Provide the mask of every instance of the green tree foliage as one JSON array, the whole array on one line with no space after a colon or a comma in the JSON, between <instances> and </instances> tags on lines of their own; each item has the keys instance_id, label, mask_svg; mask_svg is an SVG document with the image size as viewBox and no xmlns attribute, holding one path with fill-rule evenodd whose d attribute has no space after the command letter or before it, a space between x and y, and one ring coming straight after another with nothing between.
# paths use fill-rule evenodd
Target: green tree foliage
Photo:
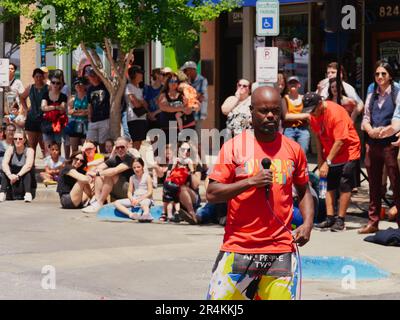
<instances>
[{"instance_id":1,"label":"green tree foliage","mask_svg":"<svg viewBox=\"0 0 400 320\"><path fill-rule=\"evenodd\" d=\"M189 0L44 0L37 1L26 0L0 0L0 4L4 9L0 20L6 21L15 16L23 16L31 20L20 38L22 43L34 38L38 42L44 42L49 45L55 45L57 53L67 53L72 51L80 45L111 94L112 135L116 137L119 133L120 111L120 102L126 82L125 76L129 62L133 57L133 50L154 40L159 40L163 45L174 46L180 43L189 43L199 38L199 34L204 31L202 22L216 19L221 12L232 10L240 5L241 0L221 0L217 5L208 0L191 0L191 6L187 5ZM111 66L113 77L107 74L95 49L99 46L103 49ZM51 28L51 12L46 8L51 8L55 13L55 27ZM115 61L112 56L112 47L118 49L119 55Z\"/></svg>"}]
</instances>

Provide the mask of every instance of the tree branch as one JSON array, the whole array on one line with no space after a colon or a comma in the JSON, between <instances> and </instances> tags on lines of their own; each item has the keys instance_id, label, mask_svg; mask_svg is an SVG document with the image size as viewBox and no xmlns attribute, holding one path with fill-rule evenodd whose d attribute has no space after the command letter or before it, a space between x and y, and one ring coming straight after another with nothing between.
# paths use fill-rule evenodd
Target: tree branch
<instances>
[{"instance_id":1,"label":"tree branch","mask_svg":"<svg viewBox=\"0 0 400 320\"><path fill-rule=\"evenodd\" d=\"M120 72L117 67L117 65L114 60L112 56L112 50L111 43L110 39L106 38L104 38L105 50L106 55L111 64L112 70L114 70L116 76L119 77L121 76Z\"/></svg>"},{"instance_id":2,"label":"tree branch","mask_svg":"<svg viewBox=\"0 0 400 320\"><path fill-rule=\"evenodd\" d=\"M103 70L100 69L100 68L95 62L92 56L89 52L82 40L81 43L81 47L85 54L88 58L90 62L92 67L95 72L99 77L102 81L106 87L110 94L110 95L114 95L114 88L110 80L103 74ZM91 52L93 51L92 49Z\"/></svg>"}]
</instances>

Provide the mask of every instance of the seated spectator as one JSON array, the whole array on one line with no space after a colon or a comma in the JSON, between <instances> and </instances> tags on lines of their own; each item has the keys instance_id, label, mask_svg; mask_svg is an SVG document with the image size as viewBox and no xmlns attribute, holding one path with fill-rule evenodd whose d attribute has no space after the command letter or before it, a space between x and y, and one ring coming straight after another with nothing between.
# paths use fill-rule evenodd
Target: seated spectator
<instances>
[{"instance_id":1,"label":"seated spectator","mask_svg":"<svg viewBox=\"0 0 400 320\"><path fill-rule=\"evenodd\" d=\"M111 139L107 139L105 142L105 152L104 156L105 160L108 160L113 152L114 146L114 141Z\"/></svg>"},{"instance_id":2,"label":"seated spectator","mask_svg":"<svg viewBox=\"0 0 400 320\"><path fill-rule=\"evenodd\" d=\"M153 187L156 188L158 184L163 184L166 178L169 166L173 164L173 153L171 144L167 144L165 150L165 155L163 160L161 156L159 156L155 157L155 163L152 170L153 170Z\"/></svg>"},{"instance_id":3,"label":"seated spectator","mask_svg":"<svg viewBox=\"0 0 400 320\"><path fill-rule=\"evenodd\" d=\"M144 168L144 161L140 158L138 158L133 160L132 168L135 174L130 177L128 191L126 199L117 200L114 204L118 210L132 219L136 219L142 222L150 222L154 219L150 213L150 208L153 203L152 199L153 189L151 177L148 173ZM139 206L143 211L142 217L138 214L131 211L130 208Z\"/></svg>"},{"instance_id":4,"label":"seated spectator","mask_svg":"<svg viewBox=\"0 0 400 320\"><path fill-rule=\"evenodd\" d=\"M85 170L86 171L92 170L96 168L100 164L104 163L104 156L101 154L97 152L97 145L94 141L86 140L81 149L83 153L85 160L86 165Z\"/></svg>"},{"instance_id":5,"label":"seated spectator","mask_svg":"<svg viewBox=\"0 0 400 320\"><path fill-rule=\"evenodd\" d=\"M24 131L20 129L14 133L14 146L7 147L2 163L0 198L0 202L7 200L23 200L26 202L30 202L33 200L36 187L34 164L34 153L33 149L27 146L27 139Z\"/></svg>"},{"instance_id":6,"label":"seated spectator","mask_svg":"<svg viewBox=\"0 0 400 320\"><path fill-rule=\"evenodd\" d=\"M45 167L45 171L40 173L40 177L42 178L43 182L46 186L49 185L53 185L57 184L60 173L64 166L65 158L61 156L60 149L56 141L50 144L50 155L44 159Z\"/></svg>"},{"instance_id":7,"label":"seated spectator","mask_svg":"<svg viewBox=\"0 0 400 320\"><path fill-rule=\"evenodd\" d=\"M84 169L86 165L84 157L80 152L76 151L71 156L66 166L61 171L58 182L57 191L59 193L61 206L65 209L77 209L82 208L84 203L88 201L91 197L92 193L90 185L90 177L86 175Z\"/></svg>"},{"instance_id":8,"label":"seated spectator","mask_svg":"<svg viewBox=\"0 0 400 320\"><path fill-rule=\"evenodd\" d=\"M111 193L115 198L120 199L125 198L128 190L129 180L133 174L132 165L134 157L128 153L128 144L125 138L121 137L115 141L115 155L108 160L101 164L95 169L90 170L86 173L95 180L95 201L88 207L83 209L83 212L88 213L95 213L100 209L107 200Z\"/></svg>"},{"instance_id":9,"label":"seated spectator","mask_svg":"<svg viewBox=\"0 0 400 320\"><path fill-rule=\"evenodd\" d=\"M14 145L14 139L13 141L15 130L16 132L16 126L13 124L10 124L6 125L2 128L3 136L1 140L0 141L0 173L1 171L2 165L2 161L5 153L8 148L9 147Z\"/></svg>"}]
</instances>

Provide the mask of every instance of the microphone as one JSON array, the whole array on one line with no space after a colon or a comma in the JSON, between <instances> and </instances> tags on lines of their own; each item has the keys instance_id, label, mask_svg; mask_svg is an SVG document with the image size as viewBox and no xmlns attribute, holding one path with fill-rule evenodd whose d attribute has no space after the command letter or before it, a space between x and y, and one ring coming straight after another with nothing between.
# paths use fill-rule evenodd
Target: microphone
<instances>
[{"instance_id":1,"label":"microphone","mask_svg":"<svg viewBox=\"0 0 400 320\"><path fill-rule=\"evenodd\" d=\"M269 169L271 165L271 160L268 158L264 158L261 163L263 168L269 170ZM269 196L270 187L268 184L266 187L265 193L266 191L266 197L268 200Z\"/></svg>"}]
</instances>

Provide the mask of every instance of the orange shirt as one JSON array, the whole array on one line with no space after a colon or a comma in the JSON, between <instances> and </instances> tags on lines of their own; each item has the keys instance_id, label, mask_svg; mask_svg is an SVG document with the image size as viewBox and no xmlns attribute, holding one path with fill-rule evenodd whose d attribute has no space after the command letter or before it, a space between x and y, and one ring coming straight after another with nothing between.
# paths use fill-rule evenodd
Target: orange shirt
<instances>
[{"instance_id":1,"label":"orange shirt","mask_svg":"<svg viewBox=\"0 0 400 320\"><path fill-rule=\"evenodd\" d=\"M197 92L195 88L190 85L186 83L182 83L181 82L180 87L182 90L184 95L188 100L188 106L191 107L196 107L199 103L198 99L197 98Z\"/></svg>"},{"instance_id":2,"label":"orange shirt","mask_svg":"<svg viewBox=\"0 0 400 320\"><path fill-rule=\"evenodd\" d=\"M295 104L293 100L291 100L289 96L285 95L284 97L286 101L287 105L287 112L293 114L298 114L302 113L303 109L303 106L302 99L299 97L300 104ZM283 127L287 128L294 127L298 127L303 126L307 124L308 123L300 120L296 120L298 121L284 121L283 126Z\"/></svg>"},{"instance_id":3,"label":"orange shirt","mask_svg":"<svg viewBox=\"0 0 400 320\"><path fill-rule=\"evenodd\" d=\"M361 154L361 145L360 140L351 118L346 110L341 106L331 101L324 101L327 103L327 107L321 116L317 117L311 115L310 120L310 124L312 131L314 131L321 143L323 150L323 155L325 159L329 154L335 141L342 140L344 143L334 159L332 159L332 164L339 164L348 162L354 160L359 159Z\"/></svg>"},{"instance_id":4,"label":"orange shirt","mask_svg":"<svg viewBox=\"0 0 400 320\"><path fill-rule=\"evenodd\" d=\"M292 184L305 185L308 181L308 174L306 157L299 144L278 133L275 141L268 143L256 141L252 130L246 130L225 143L220 151L218 159L209 177L217 182L228 184L254 176L262 169L261 161L265 158L270 158L272 163L270 169L273 175L273 183L269 192L269 202L274 213L285 223L286 227L290 229L292 217L293 202L292 193ZM274 216L268 207L266 201L265 188L251 187L228 202L228 212L224 238L221 250L245 254L270 253L280 253L293 252L292 236Z\"/></svg>"}]
</instances>

